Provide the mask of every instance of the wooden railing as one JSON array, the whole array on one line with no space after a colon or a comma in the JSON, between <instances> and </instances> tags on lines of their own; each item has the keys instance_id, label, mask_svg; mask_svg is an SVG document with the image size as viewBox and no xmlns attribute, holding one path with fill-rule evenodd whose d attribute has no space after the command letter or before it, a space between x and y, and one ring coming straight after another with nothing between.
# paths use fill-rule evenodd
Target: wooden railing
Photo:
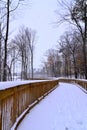
<instances>
[{"instance_id":1,"label":"wooden railing","mask_svg":"<svg viewBox=\"0 0 87 130\"><path fill-rule=\"evenodd\" d=\"M54 80L52 81L48 81L38 82L40 81L33 83L28 83L23 85L19 85L15 87L4 89L6 90L0 90L0 130L11 130L11 128L16 121L16 120L23 112L25 110L33 103L41 97L43 96L56 86L58 84L58 80Z\"/></svg>"},{"instance_id":2,"label":"wooden railing","mask_svg":"<svg viewBox=\"0 0 87 130\"><path fill-rule=\"evenodd\" d=\"M59 81L60 82L73 83L75 83L79 85L86 90L87 90L87 80L77 79L70 79L64 78L60 78Z\"/></svg>"},{"instance_id":3,"label":"wooden railing","mask_svg":"<svg viewBox=\"0 0 87 130\"><path fill-rule=\"evenodd\" d=\"M4 90L0 90L0 130L11 130L11 128L16 121L17 118L32 104L36 101L39 101L37 100L41 98L40 97L44 96L57 85L58 85L59 82L61 82L76 83L82 86L83 88L87 90L87 81L85 80L68 79L60 78L61 79L45 81L39 82L40 81L33 83L29 83L21 85L16 86L11 88L8 88Z\"/></svg>"}]
</instances>

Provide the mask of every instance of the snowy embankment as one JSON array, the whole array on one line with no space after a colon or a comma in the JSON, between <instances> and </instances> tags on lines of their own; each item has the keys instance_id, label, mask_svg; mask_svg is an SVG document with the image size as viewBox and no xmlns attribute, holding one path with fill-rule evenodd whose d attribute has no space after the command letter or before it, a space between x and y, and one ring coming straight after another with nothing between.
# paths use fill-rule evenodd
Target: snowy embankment
<instances>
[{"instance_id":1,"label":"snowy embankment","mask_svg":"<svg viewBox=\"0 0 87 130\"><path fill-rule=\"evenodd\" d=\"M59 87L56 89L51 93L37 105L29 112L19 126L17 130L87 130L87 94L82 91L81 89L76 86L72 84L63 83L59 83Z\"/></svg>"}]
</instances>

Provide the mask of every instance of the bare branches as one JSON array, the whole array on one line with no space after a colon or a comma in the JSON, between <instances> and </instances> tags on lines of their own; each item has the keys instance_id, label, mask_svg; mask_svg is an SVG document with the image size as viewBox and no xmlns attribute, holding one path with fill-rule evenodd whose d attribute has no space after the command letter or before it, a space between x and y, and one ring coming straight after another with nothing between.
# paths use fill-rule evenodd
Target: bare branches
<instances>
[{"instance_id":1,"label":"bare branches","mask_svg":"<svg viewBox=\"0 0 87 130\"><path fill-rule=\"evenodd\" d=\"M58 17L57 20L57 24L60 24L64 22L67 22L72 24L71 18L71 14L72 6L73 8L72 2L65 1L63 0L61 1L57 0L58 2L58 7L59 9L55 11Z\"/></svg>"},{"instance_id":2,"label":"bare branches","mask_svg":"<svg viewBox=\"0 0 87 130\"><path fill-rule=\"evenodd\" d=\"M12 41L17 47L20 55L19 54L21 61L21 68L22 66L21 71L21 78L23 79L27 79L27 76L29 79L30 77L28 77L28 74L31 73L31 78L34 78L33 77L33 59L34 51L35 43L36 35L36 31L33 30L28 28L22 27L21 27L18 34L17 35Z\"/></svg>"},{"instance_id":3,"label":"bare branches","mask_svg":"<svg viewBox=\"0 0 87 130\"><path fill-rule=\"evenodd\" d=\"M69 1L71 2L67 1L69 2L63 0L61 1L58 0L58 4L60 7L57 11L56 9L57 17L58 15L57 22L55 22L59 25L65 22L66 22L76 27L78 27L79 30L82 31L81 28L81 23L80 19L82 18L80 18L82 14L82 11L80 11L82 7L81 5L83 4L81 3L80 7L81 7L77 12L75 11L77 6L76 5L76 1ZM79 13L79 19L77 14L77 13Z\"/></svg>"},{"instance_id":4,"label":"bare branches","mask_svg":"<svg viewBox=\"0 0 87 130\"><path fill-rule=\"evenodd\" d=\"M23 3L20 3L24 1L25 0L18 0L18 1L15 6L16 7L11 7L11 5L13 1L13 0L10 1L10 6L9 13L11 13L15 11L19 6L19 5ZM0 8L0 10L3 10L7 8L6 5L7 7L6 3L6 1L4 5L4 6ZM5 12L1 17L0 19L3 19L6 15L7 17L7 12Z\"/></svg>"},{"instance_id":5,"label":"bare branches","mask_svg":"<svg viewBox=\"0 0 87 130\"><path fill-rule=\"evenodd\" d=\"M11 13L15 11L19 6L22 1L20 0L17 1L13 0L5 0L7 1L1 0L0 3L0 22L2 26L1 25L1 29L2 33L1 31L3 42L4 51L3 66L3 79L1 80L6 81L7 79L7 71L6 67L7 67L8 54L8 50L7 49L9 48L7 48L9 37L9 31L10 19Z\"/></svg>"}]
</instances>

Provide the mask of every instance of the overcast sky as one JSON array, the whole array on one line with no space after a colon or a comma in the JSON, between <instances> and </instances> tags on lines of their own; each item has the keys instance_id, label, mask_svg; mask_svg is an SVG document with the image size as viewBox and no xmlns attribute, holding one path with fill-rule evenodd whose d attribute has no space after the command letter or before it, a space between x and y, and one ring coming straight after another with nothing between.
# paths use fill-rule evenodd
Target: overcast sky
<instances>
[{"instance_id":1,"label":"overcast sky","mask_svg":"<svg viewBox=\"0 0 87 130\"><path fill-rule=\"evenodd\" d=\"M12 26L14 22L14 27L13 32L15 29L17 33L17 31L20 27L20 26L24 25L26 27L30 27L28 28L35 29L37 32L37 39L35 47L34 62L34 68L39 68L41 65L42 60L46 51L47 50L51 48L55 48L55 47L57 43L58 38L59 40L60 35L62 35L64 31L64 26L61 26L57 28L53 23L56 22L57 15L56 15L55 11L56 9L60 9L57 4L57 0L34 0L30 1L29 5L26 6L20 13L20 15L19 13L17 18L17 15L15 19L12 23Z\"/></svg>"}]
</instances>

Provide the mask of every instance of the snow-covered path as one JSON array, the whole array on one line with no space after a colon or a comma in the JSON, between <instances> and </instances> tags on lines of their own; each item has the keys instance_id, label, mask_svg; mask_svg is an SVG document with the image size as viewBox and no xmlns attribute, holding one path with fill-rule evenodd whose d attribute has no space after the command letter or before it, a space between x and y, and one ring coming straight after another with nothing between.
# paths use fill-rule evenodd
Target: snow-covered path
<instances>
[{"instance_id":1,"label":"snow-covered path","mask_svg":"<svg viewBox=\"0 0 87 130\"><path fill-rule=\"evenodd\" d=\"M63 83L59 83L59 87L56 89L51 93L37 105L29 112L19 126L17 130L87 130L87 94L84 93L81 89L76 86L72 84Z\"/></svg>"}]
</instances>

